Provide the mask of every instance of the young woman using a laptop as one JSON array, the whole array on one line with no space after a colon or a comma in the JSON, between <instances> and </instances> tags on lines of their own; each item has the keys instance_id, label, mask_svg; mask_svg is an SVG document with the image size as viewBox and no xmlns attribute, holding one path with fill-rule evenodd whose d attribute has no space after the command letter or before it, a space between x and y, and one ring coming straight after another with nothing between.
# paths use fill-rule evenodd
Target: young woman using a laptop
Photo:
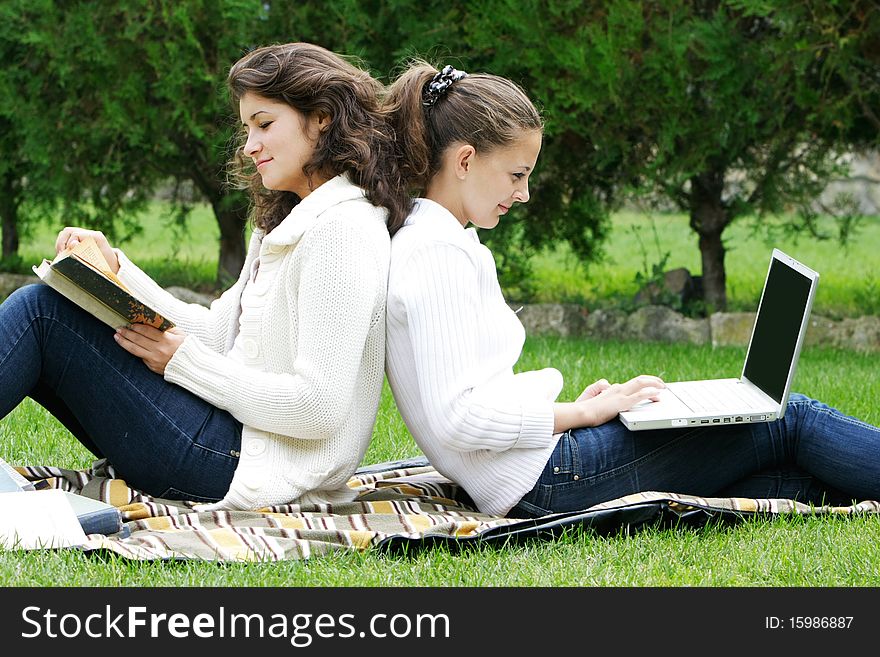
<instances>
[{"instance_id":1,"label":"young woman using a laptop","mask_svg":"<svg viewBox=\"0 0 880 657\"><path fill-rule=\"evenodd\" d=\"M665 383L648 374L614 385L603 379L588 386L575 401L556 401L563 384L560 372L553 368L513 374L524 340L524 328L502 297L492 256L469 225L491 230L512 205L529 201L528 179L535 167L542 141L543 121L523 91L507 79L415 63L395 81L388 96L403 173L420 196L403 227L393 239L388 296L386 372L401 415L422 450L438 471L463 486L482 512L520 517L575 510L637 491L656 490L711 496L787 497L812 502L880 497L880 430L802 395L791 395L784 419L768 423L630 432L617 418L619 412L658 395Z\"/></svg>"}]
</instances>

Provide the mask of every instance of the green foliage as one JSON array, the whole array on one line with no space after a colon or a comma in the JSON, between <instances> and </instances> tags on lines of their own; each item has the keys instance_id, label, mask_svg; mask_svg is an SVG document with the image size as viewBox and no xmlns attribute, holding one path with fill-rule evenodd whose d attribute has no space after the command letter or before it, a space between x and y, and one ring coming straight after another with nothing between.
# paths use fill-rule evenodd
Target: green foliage
<instances>
[{"instance_id":1,"label":"green foliage","mask_svg":"<svg viewBox=\"0 0 880 657\"><path fill-rule=\"evenodd\" d=\"M3 0L0 9L0 146L6 156L0 166L0 213L26 228L31 218L52 216L56 222L89 224L110 232L166 180L187 181L213 206L222 233L220 265L243 255L241 237L246 203L224 185L224 168L238 121L223 88L228 67L247 50L270 43L305 39L359 60L386 81L413 55L506 76L521 84L542 109L547 124L544 147L532 184L532 203L505 218L505 229L480 236L498 255L503 277L530 295L527 256L564 240L585 263L599 256L610 226L609 215L623 198L634 193L689 213L694 231L715 240L720 282L724 278L720 233L739 216L801 211L800 226L809 230L817 224L813 200L829 178L846 170L835 157L843 151L878 144L880 11L872 0L718 0L712 1L566 0L461 2L433 0L331 0L321 3L276 3L248 0L173 2L169 0L97 1ZM843 206L840 234L847 236L859 217ZM134 226L122 224L117 233L129 234ZM181 218L188 202L178 197Z\"/></svg>"},{"instance_id":2,"label":"green foliage","mask_svg":"<svg viewBox=\"0 0 880 657\"><path fill-rule=\"evenodd\" d=\"M527 240L566 238L585 259L605 231L607 211L622 194L633 192L653 199L659 207L676 207L690 214L693 229L706 240L703 263L714 265L715 302L724 305L722 231L735 219L746 214L764 216L794 209L803 210L801 225L809 225L811 204L831 177L843 173L836 156L850 148L876 142L878 131L868 124L878 91L875 45L880 34L876 4L866 1L847 3L789 0L756 3L615 0L611 2L482 3L471 24L471 43L488 44L473 57L494 71L517 79L543 105L547 119L547 136L528 216Z\"/></svg>"}]
</instances>

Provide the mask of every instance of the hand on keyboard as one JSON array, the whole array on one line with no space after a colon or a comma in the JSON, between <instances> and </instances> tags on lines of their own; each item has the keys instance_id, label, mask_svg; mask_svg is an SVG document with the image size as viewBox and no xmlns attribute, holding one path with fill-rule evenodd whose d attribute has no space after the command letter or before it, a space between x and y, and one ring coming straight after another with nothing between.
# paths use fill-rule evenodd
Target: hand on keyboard
<instances>
[{"instance_id":1,"label":"hand on keyboard","mask_svg":"<svg viewBox=\"0 0 880 657\"><path fill-rule=\"evenodd\" d=\"M627 410L640 402L657 399L665 384L660 378L649 375L641 375L621 384L599 385L600 381L592 385L603 388L596 394L589 396L590 386L575 402L565 403L554 404L554 429L556 433L577 427L597 426L615 418L620 411Z\"/></svg>"}]
</instances>

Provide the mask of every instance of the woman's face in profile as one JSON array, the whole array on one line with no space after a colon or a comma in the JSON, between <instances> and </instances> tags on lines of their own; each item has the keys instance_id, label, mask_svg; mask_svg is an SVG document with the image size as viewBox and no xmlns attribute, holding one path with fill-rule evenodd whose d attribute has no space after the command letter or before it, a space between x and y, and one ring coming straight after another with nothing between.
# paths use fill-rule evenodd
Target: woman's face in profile
<instances>
[{"instance_id":1,"label":"woman's face in profile","mask_svg":"<svg viewBox=\"0 0 880 657\"><path fill-rule=\"evenodd\" d=\"M303 166L311 159L320 130L326 120L315 116L307 116L285 103L267 98L248 92L241 97L239 105L241 121L247 137L243 152L252 159L265 187L270 190L294 192L304 199L311 191L308 179L303 172Z\"/></svg>"},{"instance_id":2,"label":"woman's face in profile","mask_svg":"<svg viewBox=\"0 0 880 657\"><path fill-rule=\"evenodd\" d=\"M462 198L466 219L475 226L488 229L496 226L502 216L517 202L524 203L529 200L528 179L535 167L542 143L542 133L536 130L523 133L520 138L503 147L496 148L484 154L474 153L471 160Z\"/></svg>"}]
</instances>

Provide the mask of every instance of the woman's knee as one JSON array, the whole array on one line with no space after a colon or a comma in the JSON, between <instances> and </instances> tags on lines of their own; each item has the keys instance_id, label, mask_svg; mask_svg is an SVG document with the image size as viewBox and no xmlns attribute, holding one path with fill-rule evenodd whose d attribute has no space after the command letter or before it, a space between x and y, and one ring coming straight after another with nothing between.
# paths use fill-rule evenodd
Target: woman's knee
<instances>
[{"instance_id":1,"label":"woman's knee","mask_svg":"<svg viewBox=\"0 0 880 657\"><path fill-rule=\"evenodd\" d=\"M35 283L22 286L11 293L7 299L3 302L3 306L16 307L21 306L35 309L44 307L46 303L50 303L54 304L60 297L58 293L47 285L40 283Z\"/></svg>"}]
</instances>

